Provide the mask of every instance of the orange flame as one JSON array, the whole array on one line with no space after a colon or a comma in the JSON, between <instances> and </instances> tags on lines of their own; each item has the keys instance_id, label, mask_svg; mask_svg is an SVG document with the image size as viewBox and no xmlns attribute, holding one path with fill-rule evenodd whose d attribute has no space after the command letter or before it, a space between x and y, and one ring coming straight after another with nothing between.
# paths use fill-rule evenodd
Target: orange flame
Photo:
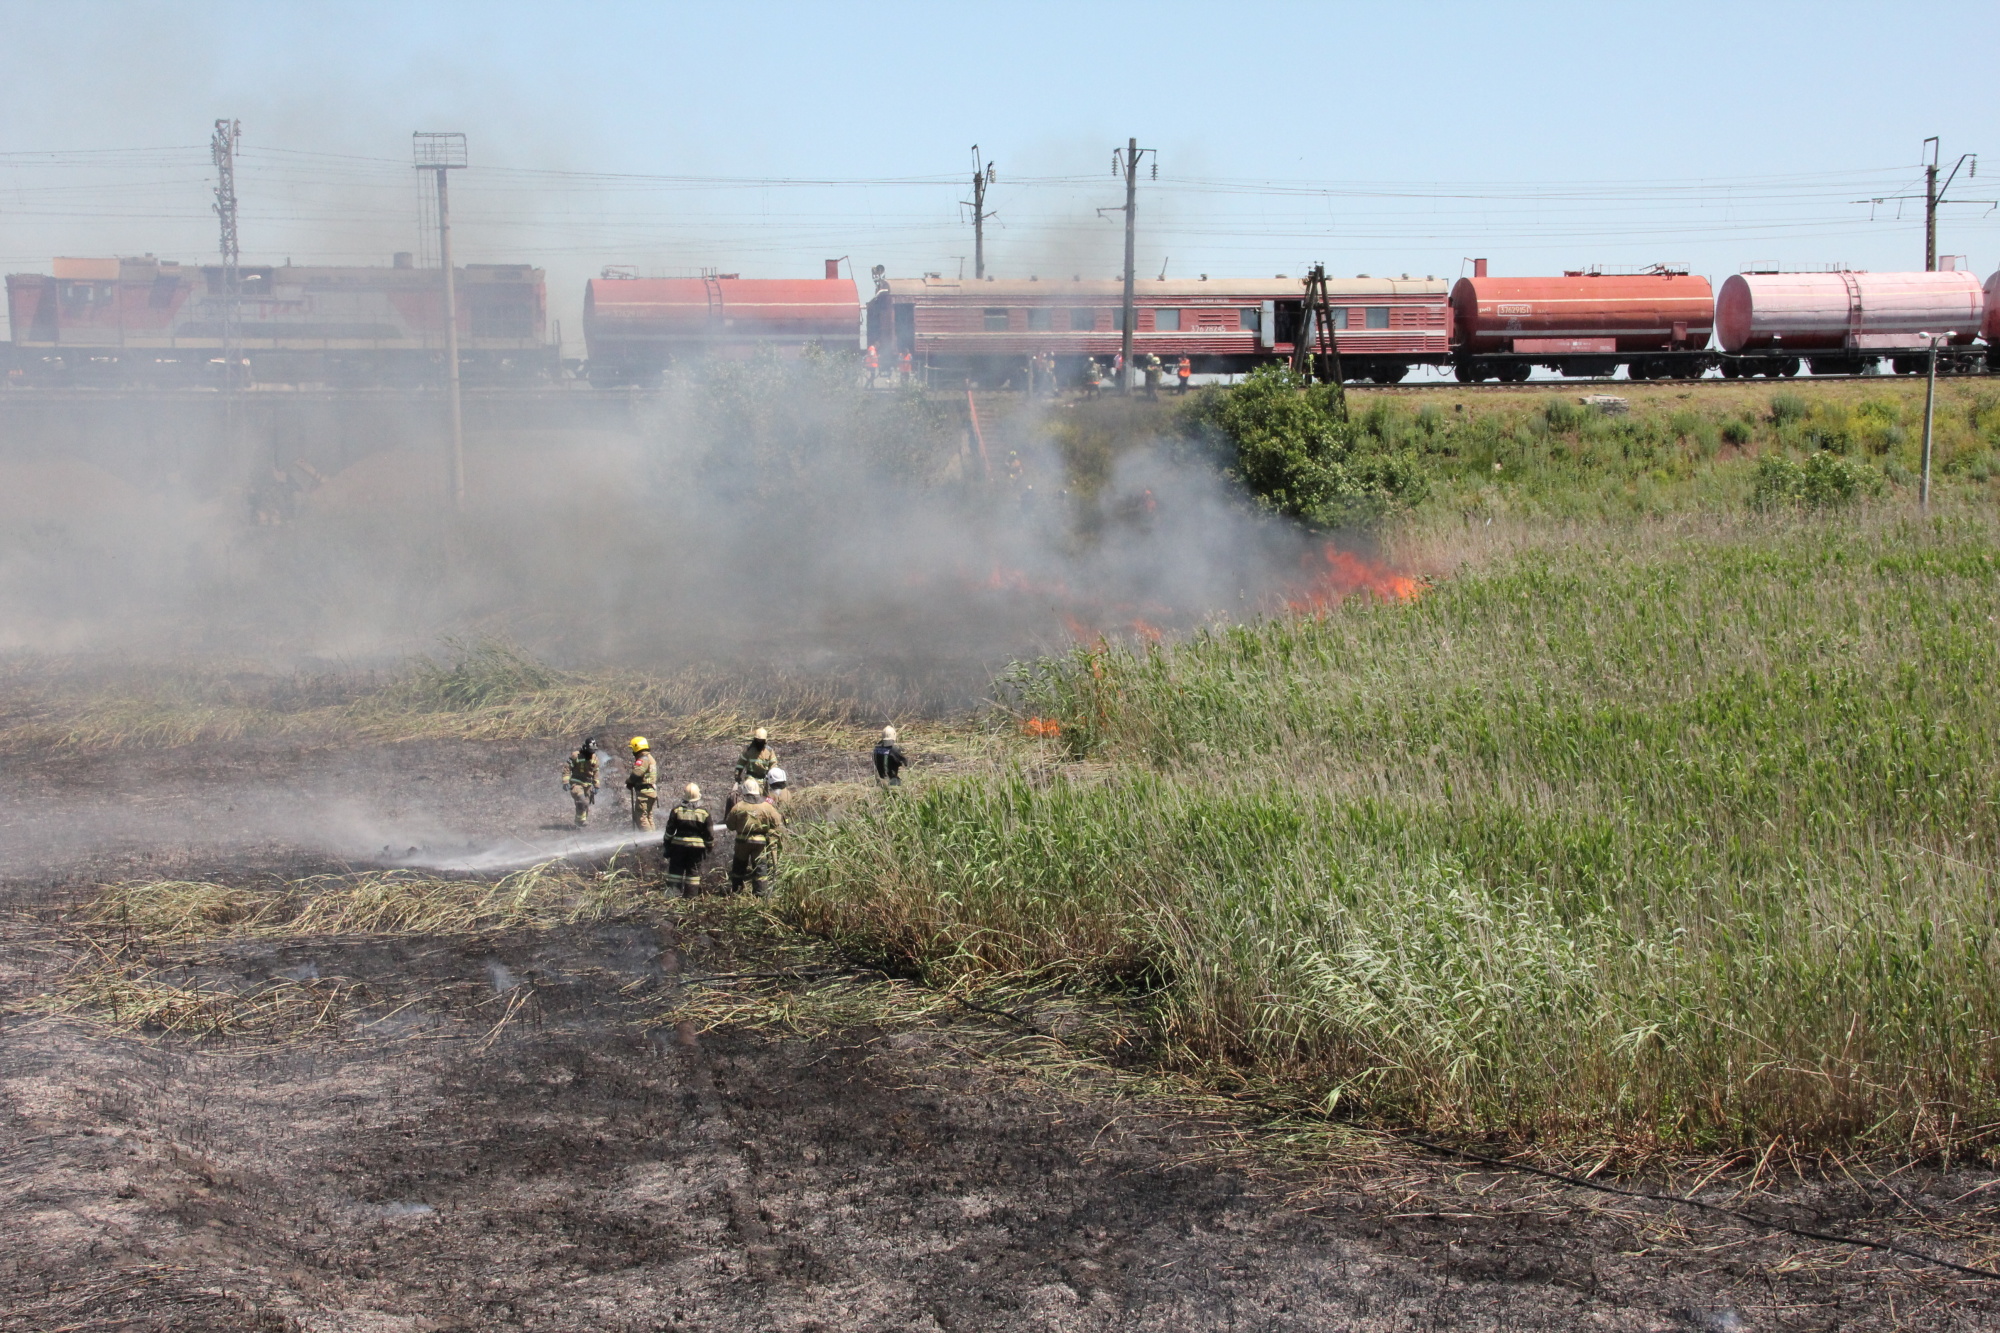
<instances>
[{"instance_id":1,"label":"orange flame","mask_svg":"<svg viewBox=\"0 0 2000 1333\"><path fill-rule=\"evenodd\" d=\"M1031 717L1024 722L1022 729L1027 736L1037 739L1049 739L1059 737L1061 732L1061 723L1057 720L1038 717Z\"/></svg>"},{"instance_id":2,"label":"orange flame","mask_svg":"<svg viewBox=\"0 0 2000 1333\"><path fill-rule=\"evenodd\" d=\"M1386 603L1410 601L1422 595L1425 585L1417 578L1396 572L1384 565L1329 544L1320 552L1321 564L1308 555L1302 563L1306 579L1290 591L1286 605L1292 612L1322 615L1356 594L1367 593Z\"/></svg>"}]
</instances>

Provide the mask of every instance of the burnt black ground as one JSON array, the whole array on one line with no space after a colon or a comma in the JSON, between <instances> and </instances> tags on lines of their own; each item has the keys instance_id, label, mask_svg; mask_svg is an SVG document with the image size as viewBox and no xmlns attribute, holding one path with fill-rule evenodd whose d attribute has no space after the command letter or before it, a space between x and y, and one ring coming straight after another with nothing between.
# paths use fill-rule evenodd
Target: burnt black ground
<instances>
[{"instance_id":1,"label":"burnt black ground","mask_svg":"<svg viewBox=\"0 0 2000 1333\"><path fill-rule=\"evenodd\" d=\"M775 1330L1977 1329L2000 1326L1991 1289L1849 1250L1792 1241L1520 1180L1409 1161L1338 1173L1229 1149L1197 1115L1117 1097L1111 1078L1054 1084L994 1060L1005 1026L979 1016L899 1032L867 1027L815 1041L662 1022L685 982L756 966L755 942L681 929L667 910L550 931L473 936L238 941L188 948L181 960L225 981L306 975L357 986L333 1036L307 1041L179 1044L21 1012L77 953L57 906L102 878L210 874L240 882L344 861L275 829L246 854L230 845L249 788L310 780L385 817L512 837L560 822L554 745L145 756L144 779L123 787L61 780L37 761L0 760L8 828L88 831L150 803L180 803L179 837L99 843L42 861L10 849L11 911L0 946L0 1198L0 1330L770 1329ZM1990 1175L1904 1175L1885 1188L1796 1186L1758 1206L1831 1229L1895 1235L1963 1255L1974 1249L1913 1225L1991 1236ZM733 746L662 756L720 791ZM787 763L811 776L859 776L859 757L801 751Z\"/></svg>"}]
</instances>

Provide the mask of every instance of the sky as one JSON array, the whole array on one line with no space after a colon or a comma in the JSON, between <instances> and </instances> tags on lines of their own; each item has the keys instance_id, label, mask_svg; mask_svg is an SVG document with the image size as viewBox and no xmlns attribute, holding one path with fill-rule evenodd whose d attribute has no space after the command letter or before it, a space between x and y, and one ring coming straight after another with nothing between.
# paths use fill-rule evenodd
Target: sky
<instances>
[{"instance_id":1,"label":"sky","mask_svg":"<svg viewBox=\"0 0 2000 1333\"><path fill-rule=\"evenodd\" d=\"M835 4L226 3L1 2L0 267L44 273L52 255L146 254L201 263L216 254L209 135L218 116L241 122L238 180L244 262L388 263L394 251L423 249L412 131L464 131L471 165L451 182L458 262L531 262L548 270L551 313L575 342L584 280L615 264L649 275L819 276L828 257L899 276L970 270L972 145L994 164L987 270L1002 277L1115 275L1123 248L1111 154L1133 136L1148 150L1138 202L1140 272L1265 277L1324 262L1332 274L1456 276L1484 256L1498 275L1677 261L1718 279L1742 268L1922 268L1922 140L1937 134L1946 171L1966 152L1995 154L1978 177L1961 170L1942 212L1940 247L1984 275L2000 264L2000 152L1993 133L2000 4L1640 3Z\"/></svg>"}]
</instances>

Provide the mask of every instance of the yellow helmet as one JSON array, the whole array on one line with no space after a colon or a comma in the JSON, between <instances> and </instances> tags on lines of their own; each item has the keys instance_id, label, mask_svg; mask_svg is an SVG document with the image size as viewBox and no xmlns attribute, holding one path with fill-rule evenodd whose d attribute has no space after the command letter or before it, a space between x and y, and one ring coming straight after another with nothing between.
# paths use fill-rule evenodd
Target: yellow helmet
<instances>
[{"instance_id":1,"label":"yellow helmet","mask_svg":"<svg viewBox=\"0 0 2000 1333\"><path fill-rule=\"evenodd\" d=\"M629 747L635 754L650 749L649 744L646 738L642 736L634 736L629 743Z\"/></svg>"},{"instance_id":2,"label":"yellow helmet","mask_svg":"<svg viewBox=\"0 0 2000 1333\"><path fill-rule=\"evenodd\" d=\"M757 727L752 734L752 739L758 741L768 741L769 737L769 733L767 729L762 727Z\"/></svg>"},{"instance_id":3,"label":"yellow helmet","mask_svg":"<svg viewBox=\"0 0 2000 1333\"><path fill-rule=\"evenodd\" d=\"M684 795L687 800L692 801L698 801L701 797L701 789L697 784L690 782L684 788Z\"/></svg>"}]
</instances>

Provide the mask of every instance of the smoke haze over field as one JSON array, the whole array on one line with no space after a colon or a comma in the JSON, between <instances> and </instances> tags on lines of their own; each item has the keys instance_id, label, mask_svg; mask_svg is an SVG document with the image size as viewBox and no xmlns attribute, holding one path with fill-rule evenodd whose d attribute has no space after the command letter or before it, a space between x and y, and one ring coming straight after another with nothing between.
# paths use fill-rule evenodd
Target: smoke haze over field
<instances>
[{"instance_id":1,"label":"smoke haze over field","mask_svg":"<svg viewBox=\"0 0 2000 1333\"><path fill-rule=\"evenodd\" d=\"M1073 484L1052 433L1116 405L1004 415L988 403L984 460L960 402L860 391L836 363L768 361L682 376L654 399L580 392L480 399L467 443L471 505L460 515L444 504L436 399L374 395L255 403L255 418L231 432L209 417L172 423L214 397L77 396L18 410L0 461L0 648L10 652L226 658L283 667L306 663L377 665L437 648L442 636L504 638L561 665L693 666L840 682L863 693L962 701L979 697L1005 662L1099 633L1149 634L1268 605L1299 568L1300 537L1249 508L1213 470L1156 444L1105 451L1109 469Z\"/></svg>"}]
</instances>

